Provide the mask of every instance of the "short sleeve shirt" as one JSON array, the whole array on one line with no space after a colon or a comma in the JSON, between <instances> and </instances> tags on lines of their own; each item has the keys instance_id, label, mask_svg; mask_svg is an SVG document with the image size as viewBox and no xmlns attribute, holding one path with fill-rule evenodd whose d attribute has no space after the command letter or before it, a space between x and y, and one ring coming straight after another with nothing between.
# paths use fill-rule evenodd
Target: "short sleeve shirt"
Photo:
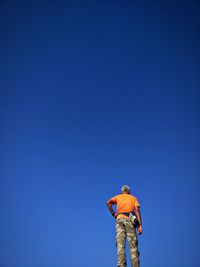
<instances>
[{"instance_id":1,"label":"short sleeve shirt","mask_svg":"<svg viewBox=\"0 0 200 267\"><path fill-rule=\"evenodd\" d=\"M140 205L136 197L132 195L124 193L123 193L116 196L115 196L109 200L111 203L112 204L116 204L117 206L117 213L125 213L132 212L135 208L136 207L140 207ZM127 218L127 216L123 214L120 214L116 217L119 218Z\"/></svg>"}]
</instances>

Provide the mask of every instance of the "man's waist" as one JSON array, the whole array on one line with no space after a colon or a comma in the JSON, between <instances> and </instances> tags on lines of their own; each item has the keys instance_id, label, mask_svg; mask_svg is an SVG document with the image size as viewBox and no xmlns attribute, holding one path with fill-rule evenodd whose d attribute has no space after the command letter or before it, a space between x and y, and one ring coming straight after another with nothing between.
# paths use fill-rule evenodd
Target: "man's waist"
<instances>
[{"instance_id":1,"label":"man's waist","mask_svg":"<svg viewBox=\"0 0 200 267\"><path fill-rule=\"evenodd\" d=\"M122 214L128 216L129 216L131 212L121 212L117 214Z\"/></svg>"},{"instance_id":2,"label":"man's waist","mask_svg":"<svg viewBox=\"0 0 200 267\"><path fill-rule=\"evenodd\" d=\"M117 218L129 218L129 216L131 212L118 212L117 214Z\"/></svg>"}]
</instances>

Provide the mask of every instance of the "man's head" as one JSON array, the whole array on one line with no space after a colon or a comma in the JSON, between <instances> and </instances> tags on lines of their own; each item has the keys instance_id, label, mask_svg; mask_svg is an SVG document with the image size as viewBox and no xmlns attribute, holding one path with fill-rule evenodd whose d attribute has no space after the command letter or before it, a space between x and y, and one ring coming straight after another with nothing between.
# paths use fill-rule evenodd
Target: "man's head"
<instances>
[{"instance_id":1,"label":"man's head","mask_svg":"<svg viewBox=\"0 0 200 267\"><path fill-rule=\"evenodd\" d=\"M123 185L121 189L122 193L130 194L130 187L126 185Z\"/></svg>"}]
</instances>

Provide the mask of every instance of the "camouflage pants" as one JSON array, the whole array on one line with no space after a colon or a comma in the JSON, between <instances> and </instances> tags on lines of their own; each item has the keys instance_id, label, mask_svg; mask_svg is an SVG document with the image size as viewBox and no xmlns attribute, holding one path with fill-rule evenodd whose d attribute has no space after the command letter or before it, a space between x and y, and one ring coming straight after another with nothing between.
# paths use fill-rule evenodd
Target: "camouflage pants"
<instances>
[{"instance_id":1,"label":"camouflage pants","mask_svg":"<svg viewBox=\"0 0 200 267\"><path fill-rule=\"evenodd\" d=\"M119 218L116 222L116 242L117 248L118 262L117 266L120 267L127 267L126 260L125 248L126 244L126 238L127 238L129 246L130 255L131 261L131 267L138 267L140 266L139 261L138 241L136 231L133 225L129 219L123 218Z\"/></svg>"}]
</instances>

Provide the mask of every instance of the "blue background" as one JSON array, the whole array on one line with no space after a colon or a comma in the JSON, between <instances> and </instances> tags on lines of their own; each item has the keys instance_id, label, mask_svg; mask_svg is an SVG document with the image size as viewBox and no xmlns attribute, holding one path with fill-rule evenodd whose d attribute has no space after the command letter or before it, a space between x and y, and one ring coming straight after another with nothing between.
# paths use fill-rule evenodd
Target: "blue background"
<instances>
[{"instance_id":1,"label":"blue background","mask_svg":"<svg viewBox=\"0 0 200 267\"><path fill-rule=\"evenodd\" d=\"M108 267L116 265L115 231L114 222L105 205L109 198L119 193L123 184L129 185L141 204L144 232L139 241L141 256L141 266L150 267L200 267L200 249L199 182L200 131L199 120L200 80L199 76L200 48L200 6L198 1L130 1L72 1L1 1L0 8L1 39L0 46L1 69L0 76L0 112L1 120L0 143L1 174L0 187L0 267L85 266Z\"/></svg>"}]
</instances>

